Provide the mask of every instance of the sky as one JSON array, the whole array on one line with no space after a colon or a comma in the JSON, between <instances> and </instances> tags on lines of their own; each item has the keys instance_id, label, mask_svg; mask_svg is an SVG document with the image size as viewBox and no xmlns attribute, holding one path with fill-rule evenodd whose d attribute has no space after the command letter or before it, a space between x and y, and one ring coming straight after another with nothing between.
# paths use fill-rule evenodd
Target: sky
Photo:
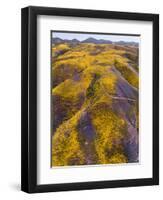
<instances>
[{"instance_id":1,"label":"sky","mask_svg":"<svg viewBox=\"0 0 163 200\"><path fill-rule=\"evenodd\" d=\"M140 41L140 36L133 36L116 35L110 34L112 35L107 34L109 35L101 34L91 34L79 33L57 32L54 31L52 34L53 39L54 37L58 37L62 39L68 39L70 40L75 39L79 39L77 40L82 41L90 37L92 37L96 39L100 39L111 40L113 42L121 41L130 42L135 42L139 43Z\"/></svg>"}]
</instances>

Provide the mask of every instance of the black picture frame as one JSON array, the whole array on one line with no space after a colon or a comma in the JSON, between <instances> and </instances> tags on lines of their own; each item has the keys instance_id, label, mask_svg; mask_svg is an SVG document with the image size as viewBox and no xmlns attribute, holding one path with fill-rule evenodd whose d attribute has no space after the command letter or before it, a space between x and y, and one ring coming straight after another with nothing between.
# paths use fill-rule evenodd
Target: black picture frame
<instances>
[{"instance_id":1,"label":"black picture frame","mask_svg":"<svg viewBox=\"0 0 163 200\"><path fill-rule=\"evenodd\" d=\"M69 9L63 8L38 7L32 6L22 9L21 16L21 54L21 78L22 76L21 85L21 159L21 190L30 193L64 191L73 190L94 189L107 188L124 187L136 186L159 185L159 14L132 13L124 12L103 11L95 10ZM38 185L37 182L37 15L61 16L82 17L95 18L132 20L147 21L151 21L153 24L153 178L146 178L122 180L104 181L72 183Z\"/></svg>"}]
</instances>

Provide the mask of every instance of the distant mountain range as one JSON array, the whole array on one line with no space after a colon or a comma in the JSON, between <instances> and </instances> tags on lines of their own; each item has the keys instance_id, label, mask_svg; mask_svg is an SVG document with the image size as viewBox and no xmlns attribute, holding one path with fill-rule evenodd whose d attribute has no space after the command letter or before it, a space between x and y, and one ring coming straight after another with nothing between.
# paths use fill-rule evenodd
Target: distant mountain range
<instances>
[{"instance_id":1,"label":"distant mountain range","mask_svg":"<svg viewBox=\"0 0 163 200\"><path fill-rule=\"evenodd\" d=\"M56 38L52 38L52 44L70 43L75 44L82 43L86 43L101 44L113 44L120 45L124 45L128 46L126 45L133 46L138 46L138 43L134 42L130 42L122 41L112 42L111 40L97 39L96 39L92 37L90 37L82 41L76 40L78 39L67 40L69 39L62 39L58 37L54 37Z\"/></svg>"}]
</instances>

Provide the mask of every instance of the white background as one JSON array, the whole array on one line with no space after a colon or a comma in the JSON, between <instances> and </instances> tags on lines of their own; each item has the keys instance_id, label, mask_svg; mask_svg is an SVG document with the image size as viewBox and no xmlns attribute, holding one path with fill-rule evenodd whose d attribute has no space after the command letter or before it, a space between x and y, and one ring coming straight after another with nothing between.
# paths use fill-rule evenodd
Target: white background
<instances>
[{"instance_id":1,"label":"white background","mask_svg":"<svg viewBox=\"0 0 163 200\"><path fill-rule=\"evenodd\" d=\"M38 121L37 132L38 130L38 180L38 184L46 184L76 182L92 181L109 180L114 180L144 178L148 178L152 177L152 90L149 88L152 88L152 23L150 22L131 21L121 20L91 19L67 17L45 16L39 16L37 24L38 35L37 40L37 49L38 79ZM50 129L50 73L50 37L50 31L54 29L59 30L98 32L99 31L107 33L111 32L116 33L141 34L140 41L141 39L140 48L140 68L139 72L140 82L140 88L139 92L140 106L139 112L140 116L139 147L140 163L128 164L105 165L84 167L74 167L50 168L51 159L50 145L51 136ZM148 77L147 74L147 68L148 70Z\"/></svg>"},{"instance_id":2,"label":"white background","mask_svg":"<svg viewBox=\"0 0 163 200\"><path fill-rule=\"evenodd\" d=\"M160 186L148 187L126 188L83 191L38 194L31 195L20 192L20 124L20 90L21 88L20 83L21 79L20 62L20 46L21 42L20 33L20 8L29 5L50 6L76 8L103 9L120 11L143 12L161 13L160 20L162 22L163 5L161 5L162 0L149 1L143 0L135 0L137 1L125 0L122 1L118 0L111 1L107 0L77 0L45 0L47 1L39 0L5 0L1 1L0 14L1 27L0 34L0 90L1 95L0 98L0 132L1 136L0 141L0 196L1 199L44 199L52 200L51 199L61 200L92 199L125 199L127 200L132 198L132 200L143 199L145 198L149 200L156 199L162 199L163 193L163 176L160 172ZM163 131L163 123L161 122L163 119L163 103L160 106L160 153L163 154L163 145L161 132ZM163 71L161 68L163 61L160 56L160 77L163 77ZM163 102L163 91L160 90L160 102ZM163 157L160 156L160 170L163 166ZM163 27L160 22L160 35L163 35ZM160 87L163 87L163 78L160 82ZM160 40L160 49L162 50L161 41L162 43L162 37ZM160 50L160 55L163 54Z\"/></svg>"}]
</instances>

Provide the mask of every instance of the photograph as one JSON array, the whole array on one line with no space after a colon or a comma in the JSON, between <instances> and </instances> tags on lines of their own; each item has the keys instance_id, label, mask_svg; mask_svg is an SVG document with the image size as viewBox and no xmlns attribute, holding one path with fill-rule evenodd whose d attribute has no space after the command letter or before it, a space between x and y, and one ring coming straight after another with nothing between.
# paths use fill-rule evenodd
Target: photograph
<instances>
[{"instance_id":1,"label":"photograph","mask_svg":"<svg viewBox=\"0 0 163 200\"><path fill-rule=\"evenodd\" d=\"M93 10L47 7L36 7L30 6L22 9L22 60L21 65L22 73L21 90L22 94L21 143L21 190L30 193L51 192L77 190L143 186L159 184L159 18L159 14L123 12L103 10Z\"/></svg>"},{"instance_id":2,"label":"photograph","mask_svg":"<svg viewBox=\"0 0 163 200\"><path fill-rule=\"evenodd\" d=\"M139 149L140 145L139 130L139 66L140 35L115 33L94 33L51 30L50 38L51 42L51 104L50 108L51 118L51 167L100 165L119 164L128 164L133 163L138 164L140 161Z\"/></svg>"}]
</instances>

